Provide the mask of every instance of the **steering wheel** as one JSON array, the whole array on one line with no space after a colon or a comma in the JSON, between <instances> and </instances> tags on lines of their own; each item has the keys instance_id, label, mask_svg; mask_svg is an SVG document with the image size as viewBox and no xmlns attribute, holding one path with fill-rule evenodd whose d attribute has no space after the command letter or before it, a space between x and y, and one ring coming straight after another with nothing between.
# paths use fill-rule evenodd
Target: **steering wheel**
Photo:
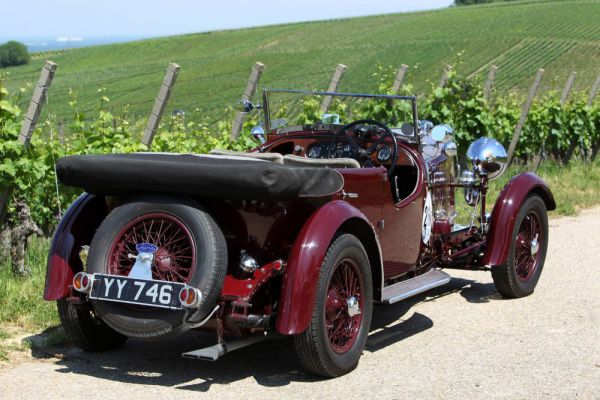
<instances>
[{"instance_id":1,"label":"steering wheel","mask_svg":"<svg viewBox=\"0 0 600 400\"><path fill-rule=\"evenodd\" d=\"M385 141L386 137L390 137L392 142L392 155L390 156L391 164L387 174L391 177L395 169L398 158L398 144L395 136L388 126L381 122L369 119L365 119L361 120L357 120L343 126L336 132L334 140L328 150L328 158L335 158L333 152L337 147L337 143L341 141L343 135L347 141L358 156L358 160L361 165L369 167L373 166L372 156L377 150L379 145ZM382 127L383 133L371 146L366 149L360 147L353 136L348 134L351 129L359 125L368 125Z\"/></svg>"}]
</instances>

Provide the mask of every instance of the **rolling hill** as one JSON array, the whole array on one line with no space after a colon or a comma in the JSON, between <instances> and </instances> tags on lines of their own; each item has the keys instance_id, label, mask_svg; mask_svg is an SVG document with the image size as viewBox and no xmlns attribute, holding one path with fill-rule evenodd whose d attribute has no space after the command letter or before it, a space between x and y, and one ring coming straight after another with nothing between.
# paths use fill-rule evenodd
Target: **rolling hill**
<instances>
[{"instance_id":1,"label":"rolling hill","mask_svg":"<svg viewBox=\"0 0 600 400\"><path fill-rule=\"evenodd\" d=\"M262 61L267 67L260 84L270 87L326 88L336 63L344 63L349 67L339 89L349 91L373 91L377 85L373 75L377 62L396 67L403 63L411 66L406 81L414 85L417 92L427 90L430 81L438 81L444 64L456 61L458 52L463 53L459 71L469 75L485 75L490 64L498 65L497 86L500 90L523 90L529 86L537 69L546 69L543 90L560 89L570 71L578 71L575 89L588 89L600 71L600 1L525 1L443 9L432 11L291 24L176 36L118 44L35 54L30 65L6 69L5 84L14 90L35 79L44 60L49 58L60 65L49 95L49 111L62 118L69 114L69 97L76 97L81 111L93 110L99 102L98 89L103 87L112 105L120 109L127 103L132 114L148 115L168 62L177 62L182 68L168 108L212 113L234 103L241 94L254 61ZM23 96L21 103L26 105L30 92Z\"/></svg>"}]
</instances>

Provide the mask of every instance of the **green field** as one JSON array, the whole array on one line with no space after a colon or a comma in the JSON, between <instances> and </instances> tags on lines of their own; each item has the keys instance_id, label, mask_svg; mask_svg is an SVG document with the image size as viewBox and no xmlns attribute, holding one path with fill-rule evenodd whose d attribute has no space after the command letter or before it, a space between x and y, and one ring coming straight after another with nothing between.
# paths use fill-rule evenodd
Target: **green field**
<instances>
[{"instance_id":1,"label":"green field","mask_svg":"<svg viewBox=\"0 0 600 400\"><path fill-rule=\"evenodd\" d=\"M92 111L99 103L98 88L104 88L112 106L119 110L127 103L133 115L148 115L168 62L178 62L182 69L169 107L191 111L199 109L211 118L217 119L215 112L239 99L251 67L256 60L267 65L261 84L271 87L325 89L336 64L343 63L349 67L340 89L348 91L372 91L377 87L373 75L377 61L394 67L404 63L411 66L407 80L419 92L427 90L431 81L438 82L443 64L456 61L458 52L463 53L459 71L468 75L485 75L490 64L498 65L497 85L500 90L523 90L529 86L537 69L546 68L543 90L560 89L570 71L578 71L575 88L588 90L600 70L600 1L583 0L579 1L526 1L451 8L426 12L408 13L195 34L40 54L35 54L30 65L8 69L7 86L13 90L36 78L45 57L59 63L59 68L49 95L48 110L60 119L69 116L69 89L74 91L81 111ZM25 106L31 92L26 92L19 102Z\"/></svg>"}]
</instances>

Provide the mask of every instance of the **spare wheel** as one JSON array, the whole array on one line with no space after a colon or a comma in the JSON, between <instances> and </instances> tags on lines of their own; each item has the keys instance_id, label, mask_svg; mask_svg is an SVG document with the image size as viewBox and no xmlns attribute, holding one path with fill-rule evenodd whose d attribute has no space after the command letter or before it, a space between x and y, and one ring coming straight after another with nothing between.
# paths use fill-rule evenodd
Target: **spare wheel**
<instances>
[{"instance_id":1,"label":"spare wheel","mask_svg":"<svg viewBox=\"0 0 600 400\"><path fill-rule=\"evenodd\" d=\"M211 216L200 206L190 201L164 196L152 196L133 200L117 207L107 216L95 234L90 247L87 265L88 272L127 276L136 261L128 256L136 253L136 245L140 243L151 243L158 247L152 265L152 279L179 282L198 288L202 294L202 302L198 310L187 316L195 322L207 316L212 310L221 291L227 268L227 248L223 234ZM128 337L154 338L167 335L181 329L186 311L174 310L104 301L91 301L96 315L112 328Z\"/></svg>"}]
</instances>

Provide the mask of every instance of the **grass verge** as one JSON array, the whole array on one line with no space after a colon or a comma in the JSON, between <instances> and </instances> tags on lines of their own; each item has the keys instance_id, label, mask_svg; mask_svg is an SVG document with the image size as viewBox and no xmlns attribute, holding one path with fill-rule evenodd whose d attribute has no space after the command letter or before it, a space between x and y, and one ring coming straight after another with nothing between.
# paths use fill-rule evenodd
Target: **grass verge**
<instances>
[{"instance_id":1,"label":"grass verge","mask_svg":"<svg viewBox=\"0 0 600 400\"><path fill-rule=\"evenodd\" d=\"M556 200L557 208L549 216L566 215L574 215L580 210L591 206L600 203L600 157L593 162L587 164L580 160L575 160L566 166L562 166L552 161L545 161L540 167L537 174L544 179L549 186ZM517 174L527 171L527 166L513 166L502 176L490 183L490 210L497 196L506 183Z\"/></svg>"},{"instance_id":2,"label":"grass verge","mask_svg":"<svg viewBox=\"0 0 600 400\"><path fill-rule=\"evenodd\" d=\"M41 332L49 327L58 325L59 321L54 302L44 302L42 297L45 280L45 272L46 262L49 246L49 239L34 237L29 239L29 245L26 258L26 264L31 270L31 275L27 277L17 277L12 274L9 256L3 257L0 261L0 327L0 360L6 361L9 357L11 352L27 349L26 346L17 345L9 338L27 333Z\"/></svg>"}]
</instances>

